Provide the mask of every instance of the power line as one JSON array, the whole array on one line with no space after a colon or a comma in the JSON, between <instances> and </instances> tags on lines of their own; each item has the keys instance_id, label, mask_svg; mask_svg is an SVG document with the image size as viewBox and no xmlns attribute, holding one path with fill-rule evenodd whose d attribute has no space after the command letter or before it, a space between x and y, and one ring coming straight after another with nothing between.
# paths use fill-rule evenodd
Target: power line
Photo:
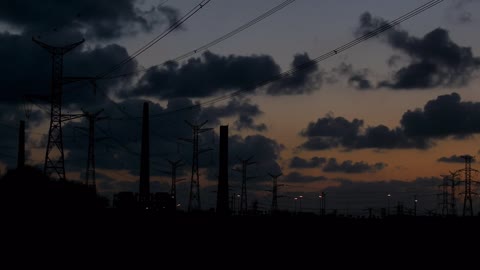
<instances>
[{"instance_id":1,"label":"power line","mask_svg":"<svg viewBox=\"0 0 480 270\"><path fill-rule=\"evenodd\" d=\"M159 4L159 7L163 6L170 0L165 0L165 1Z\"/></svg>"},{"instance_id":2,"label":"power line","mask_svg":"<svg viewBox=\"0 0 480 270\"><path fill-rule=\"evenodd\" d=\"M116 79L130 76L135 75L139 73L145 72L153 67L161 66L171 61L178 62L182 60L190 57L198 53L206 50L226 40L238 34L273 15L286 7L297 0L287 0L272 8L259 16L235 29L212 41L184 54L160 64L155 65L148 68L144 68L133 72L107 77L101 79ZM160 7L164 5L169 1L167 0L160 4ZM118 64L119 65L131 57L127 57ZM136 56L124 63L125 64L135 58ZM142 49L138 49L134 54L140 51ZM159 37L164 34L162 34L156 37ZM146 47L150 42L145 45ZM112 68L118 69L114 67Z\"/></svg>"},{"instance_id":3,"label":"power line","mask_svg":"<svg viewBox=\"0 0 480 270\"><path fill-rule=\"evenodd\" d=\"M150 48L169 34L179 27L186 21L211 1L212 0L202 0L202 1L178 20L167 28L165 31L157 36L152 40L136 51L131 55L123 60L108 71L96 76L96 78L103 78L117 70L124 65L133 60L141 54Z\"/></svg>"},{"instance_id":4,"label":"power line","mask_svg":"<svg viewBox=\"0 0 480 270\"><path fill-rule=\"evenodd\" d=\"M163 63L129 73L119 75L105 78L103 79L113 79L135 75L139 73L144 72L154 67L158 67L164 65L169 62L178 62L198 53L206 50L234 36L269 17L274 14L296 1L297 0L287 0L272 8L259 16L235 29L214 40L195 49L177 57L173 59L167 61Z\"/></svg>"},{"instance_id":5,"label":"power line","mask_svg":"<svg viewBox=\"0 0 480 270\"><path fill-rule=\"evenodd\" d=\"M102 79L110 74L111 74L120 68L124 65L131 61L154 45L169 34L179 27L191 17L196 14L199 10L209 3L212 0L202 0L202 1L178 20L167 28L166 30L157 36L152 40L124 59L115 65L107 71L99 74L93 77L88 77L88 81L90 82ZM85 81L85 79L79 78L77 79L70 82L78 82ZM77 89L83 86L85 84L79 84L81 85L73 89ZM168 0L158 5L163 6Z\"/></svg>"},{"instance_id":6,"label":"power line","mask_svg":"<svg viewBox=\"0 0 480 270\"><path fill-rule=\"evenodd\" d=\"M443 2L445 0L432 0L392 21L383 24L383 25L372 31L368 32L360 37L338 47L316 58L302 64L282 73L276 75L268 79L236 91L232 93L218 97L208 101L202 102L186 107L157 114L152 114L150 118L160 117L169 114L176 113L182 111L197 109L201 108L202 106L209 105L239 96L244 93L249 92L272 83L289 77L295 74L312 67L314 65L351 48L372 38L394 27L407 20L412 18L421 13Z\"/></svg>"}]
</instances>

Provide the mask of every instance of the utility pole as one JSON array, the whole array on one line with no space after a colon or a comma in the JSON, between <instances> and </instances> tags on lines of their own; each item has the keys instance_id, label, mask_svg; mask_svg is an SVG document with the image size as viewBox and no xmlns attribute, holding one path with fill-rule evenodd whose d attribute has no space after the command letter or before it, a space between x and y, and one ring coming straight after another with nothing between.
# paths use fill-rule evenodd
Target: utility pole
<instances>
[{"instance_id":1,"label":"utility pole","mask_svg":"<svg viewBox=\"0 0 480 270\"><path fill-rule=\"evenodd\" d=\"M199 155L205 152L212 150L211 148L200 150L199 147L199 134L212 130L212 128L201 128L209 121L205 121L200 124L193 124L185 120L185 121L192 129L192 139L181 138L179 139L193 144L192 163L191 176L190 187L190 191L188 205L188 211L190 212L194 210L201 210L200 190L199 173Z\"/></svg>"},{"instance_id":2,"label":"utility pole","mask_svg":"<svg viewBox=\"0 0 480 270\"><path fill-rule=\"evenodd\" d=\"M83 111L84 115L89 123L88 136L89 134L88 154L86 171L85 182L85 186L92 188L96 193L96 183L95 160L95 140L96 142L95 133L95 122L102 120L107 119L107 117L98 117L103 112L103 108L95 113L90 113L86 111Z\"/></svg>"},{"instance_id":3,"label":"utility pole","mask_svg":"<svg viewBox=\"0 0 480 270\"><path fill-rule=\"evenodd\" d=\"M20 123L19 129L18 144L17 164L17 169L20 169L24 167L25 163L25 121L21 120Z\"/></svg>"},{"instance_id":4,"label":"utility pole","mask_svg":"<svg viewBox=\"0 0 480 270\"><path fill-rule=\"evenodd\" d=\"M282 173L276 174L274 174L268 173L269 176L272 177L273 184L272 187L272 197L271 214L274 215L278 210L278 186L279 188L278 181L277 181L280 176L282 176Z\"/></svg>"},{"instance_id":5,"label":"utility pole","mask_svg":"<svg viewBox=\"0 0 480 270\"><path fill-rule=\"evenodd\" d=\"M472 192L471 187L472 184L471 171L477 171L471 168L471 164L473 159L473 157L469 155L463 155L461 156L465 161L465 168L463 169L465 176L464 182L465 184L464 199L463 216L467 216L468 215L473 216L472 195L477 193Z\"/></svg>"},{"instance_id":6,"label":"utility pole","mask_svg":"<svg viewBox=\"0 0 480 270\"><path fill-rule=\"evenodd\" d=\"M51 102L50 125L44 165L44 172L46 175L50 175L55 172L60 180L66 180L64 161L63 139L62 128L62 123L64 120L62 113L62 102L63 70L63 56L84 42L84 39L78 42L62 47L54 47L32 38L32 41L48 51L51 55L52 59L52 76L50 102Z\"/></svg>"},{"instance_id":7,"label":"utility pole","mask_svg":"<svg viewBox=\"0 0 480 270\"><path fill-rule=\"evenodd\" d=\"M242 175L241 195L240 200L240 214L242 215L246 215L247 213L248 207L247 192L246 183L248 179L252 179L256 177L247 177L247 167L256 163L257 162L250 161L252 160L254 156L249 157L251 158L245 159L243 160L237 157L237 158L241 164L241 169L233 169L236 171L241 173Z\"/></svg>"}]
</instances>

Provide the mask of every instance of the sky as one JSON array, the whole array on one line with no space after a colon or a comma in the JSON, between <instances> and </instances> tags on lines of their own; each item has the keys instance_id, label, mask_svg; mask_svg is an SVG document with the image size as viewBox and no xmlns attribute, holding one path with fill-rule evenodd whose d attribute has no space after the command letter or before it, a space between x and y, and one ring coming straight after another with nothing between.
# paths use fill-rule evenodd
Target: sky
<instances>
[{"instance_id":1,"label":"sky","mask_svg":"<svg viewBox=\"0 0 480 270\"><path fill-rule=\"evenodd\" d=\"M186 160L182 175L186 180L178 183L180 206L186 205L190 175L191 145L179 143L178 138L191 136L191 130L183 121L201 122L208 120L207 126L215 129L202 137L202 146L215 149L201 156L202 205L207 209L215 205L219 125L230 125L230 166L237 166L237 159L253 156L257 163L249 168L249 174L257 177L248 183L250 205L256 198L262 209L268 210L271 198L271 180L266 174L282 172L279 207L292 210L295 206L293 198L303 195L303 211L318 211L318 195L323 191L328 194L328 208L346 214L365 214L365 209L401 204L410 209L416 194L422 211L436 209L441 175L463 168L461 154L479 155L480 111L479 79L480 59L480 38L476 35L480 19L474 10L480 10L480 0L447 0L380 35L333 56L289 77L255 89L250 87L333 50L429 1L355 0L333 1L297 0L257 24L205 50L194 51L250 21L285 1L281 0L254 1L212 0L177 29L144 52L108 75L136 74L98 82L97 95L87 84L65 85L63 111L70 113L103 109L108 119L97 123L97 182L99 192L110 196L117 191L138 191L141 114L143 101L150 101L152 148L152 191L169 191L166 158ZM4 60L0 68L3 84L1 96L2 153L0 157L2 172L15 166L18 120L27 119L27 164L42 167L48 130L48 104L37 98L25 103L23 96L48 95L51 65L49 55L31 41L32 36L49 44L62 45L86 39L82 45L64 57L65 76L94 76L104 73L159 35L169 26L202 1L198 0L120 0L113 6L107 0L68 4L58 0L43 4L30 0L24 0L15 5L0 4L0 55ZM85 171L87 138L82 130L88 125L84 118L64 124L67 179L82 181ZM164 114L169 111L183 108L243 89L249 89L240 96L196 109ZM233 170L230 176L233 193L240 192L239 176ZM166 62L193 51L191 57L177 62ZM477 210L480 204L474 201Z\"/></svg>"}]
</instances>

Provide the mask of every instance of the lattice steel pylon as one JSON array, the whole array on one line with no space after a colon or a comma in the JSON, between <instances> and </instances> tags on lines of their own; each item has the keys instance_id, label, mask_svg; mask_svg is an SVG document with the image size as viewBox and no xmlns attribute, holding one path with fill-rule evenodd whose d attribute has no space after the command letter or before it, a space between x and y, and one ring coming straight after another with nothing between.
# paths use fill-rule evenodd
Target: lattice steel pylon
<instances>
[{"instance_id":1,"label":"lattice steel pylon","mask_svg":"<svg viewBox=\"0 0 480 270\"><path fill-rule=\"evenodd\" d=\"M233 169L236 171L241 173L242 175L241 193L240 198L240 204L239 211L241 215L246 215L247 213L248 207L247 190L246 183L248 179L252 179L256 177L248 177L247 174L247 167L256 163L257 162L250 161L254 158L253 157L252 155L250 158L242 160L243 159L237 158L241 164L242 165L241 169Z\"/></svg>"},{"instance_id":2,"label":"lattice steel pylon","mask_svg":"<svg viewBox=\"0 0 480 270\"><path fill-rule=\"evenodd\" d=\"M464 181L465 185L464 198L463 217L468 215L473 216L472 194L474 194L471 189L472 181L471 172L472 174L471 162L472 164L473 157L469 155L464 155L460 156L465 160L465 166L464 171L465 177Z\"/></svg>"},{"instance_id":3,"label":"lattice steel pylon","mask_svg":"<svg viewBox=\"0 0 480 270\"><path fill-rule=\"evenodd\" d=\"M211 148L199 150L199 134L212 130L212 128L201 128L209 121L204 121L203 123L196 125L189 122L185 121L192 129L193 134L192 139L180 138L182 140L192 143L193 145L191 177L190 186L190 192L189 197L188 206L187 210L190 212L194 210L201 210L200 190L199 167L199 154L212 150Z\"/></svg>"},{"instance_id":4,"label":"lattice steel pylon","mask_svg":"<svg viewBox=\"0 0 480 270\"><path fill-rule=\"evenodd\" d=\"M442 191L439 195L443 196L442 197L441 206L442 211L441 209L442 216L447 216L449 215L450 205L449 199L450 197L448 190L450 187L450 175L441 175L442 178L443 176L443 181L441 185L438 186L441 187Z\"/></svg>"},{"instance_id":5,"label":"lattice steel pylon","mask_svg":"<svg viewBox=\"0 0 480 270\"><path fill-rule=\"evenodd\" d=\"M88 154L85 181L86 186L91 188L96 191L96 184L95 161L95 140L96 142L95 133L95 123L100 120L107 119L107 117L102 117L98 116L103 112L103 108L95 113L90 113L84 110L84 116L86 117L89 124L88 135L89 135Z\"/></svg>"},{"instance_id":6,"label":"lattice steel pylon","mask_svg":"<svg viewBox=\"0 0 480 270\"><path fill-rule=\"evenodd\" d=\"M47 176L55 172L58 176L59 180L66 180L64 161L63 139L62 128L62 123L64 120L62 116L62 97L63 75L63 56L85 41L84 39L75 43L61 47L54 47L32 38L32 41L48 51L51 55L52 59L52 76L50 100L51 104L50 123L47 146L46 150L44 168L44 172Z\"/></svg>"},{"instance_id":7,"label":"lattice steel pylon","mask_svg":"<svg viewBox=\"0 0 480 270\"><path fill-rule=\"evenodd\" d=\"M177 204L177 200L176 183L186 179L177 179L177 169L180 167L185 165L182 160L178 160L174 161L167 159L167 161L171 166L171 171L163 171L166 173L171 174L171 185L170 194L175 203L176 206Z\"/></svg>"},{"instance_id":8,"label":"lattice steel pylon","mask_svg":"<svg viewBox=\"0 0 480 270\"><path fill-rule=\"evenodd\" d=\"M450 188L451 186L450 199L450 209L449 214L455 216L457 215L456 198L456 186L461 184L461 182L457 180L457 179L459 172L460 171L456 171L454 172L450 172L450 179L451 183Z\"/></svg>"},{"instance_id":9,"label":"lattice steel pylon","mask_svg":"<svg viewBox=\"0 0 480 270\"><path fill-rule=\"evenodd\" d=\"M276 213L278 210L278 179L281 175L282 177L282 173L276 174L272 174L268 173L269 176L272 177L272 183L273 181L272 190L272 195L271 214L272 214Z\"/></svg>"}]
</instances>

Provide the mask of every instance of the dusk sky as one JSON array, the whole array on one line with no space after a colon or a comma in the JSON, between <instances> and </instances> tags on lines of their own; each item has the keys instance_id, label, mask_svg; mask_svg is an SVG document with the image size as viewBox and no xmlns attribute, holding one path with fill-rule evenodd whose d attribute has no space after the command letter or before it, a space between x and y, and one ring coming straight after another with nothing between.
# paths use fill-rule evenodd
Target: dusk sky
<instances>
[{"instance_id":1,"label":"dusk sky","mask_svg":"<svg viewBox=\"0 0 480 270\"><path fill-rule=\"evenodd\" d=\"M419 197L421 211L435 209L442 175L463 168L461 154L478 155L480 150L480 78L480 39L478 35L480 0L446 0L392 29L291 76L256 89L249 87L329 52L428 2L424 0L297 0L255 25L205 50L201 50L178 62L163 63L199 48L239 27L285 1L281 0L212 0L176 30L108 76L129 75L100 81L95 97L90 86L82 82L64 87L64 112L79 113L81 108L94 112L102 107L108 119L97 123L97 164L97 183L99 192L108 195L121 191L138 191L138 181L142 103L150 100L151 125L152 191L169 191L169 176L160 172L169 168L165 158L183 158L185 162L183 177L188 179L179 183L179 202L186 205L190 176L191 146L176 139L191 136L191 130L183 121L202 122L206 120L215 133L205 133L201 146L214 148L213 152L203 154L201 180L203 209L214 207L217 167L219 125L229 125L231 166L237 165L236 157L247 158L253 155L257 164L250 167L249 175L258 177L248 183L250 205L255 197L265 209L269 208L271 180L266 174L282 172L279 207L292 210L294 197L303 196L305 210L318 211L318 195L324 190L329 196L328 207L359 214L368 207L385 207L387 193L392 195L392 204L399 202L410 208L415 194ZM51 59L48 53L31 41L32 36L48 44L63 45L86 39L85 43L65 56L65 76L96 76L105 72L149 42L202 1L198 0L123 0L119 1L89 0L72 3L56 0L47 5L31 0L23 0L14 5L5 1L0 6L1 98L1 172L15 166L18 121L27 120L27 164L43 167L49 120L49 104L37 99L25 105L23 95L49 95ZM88 138L82 130L88 126L85 118L64 124L67 179L82 181L86 163ZM247 88L245 94L196 109L165 113L214 99ZM239 177L233 170L230 176L231 192L240 193ZM23 108L32 110L27 119ZM474 197L475 210L480 205Z\"/></svg>"}]
</instances>

